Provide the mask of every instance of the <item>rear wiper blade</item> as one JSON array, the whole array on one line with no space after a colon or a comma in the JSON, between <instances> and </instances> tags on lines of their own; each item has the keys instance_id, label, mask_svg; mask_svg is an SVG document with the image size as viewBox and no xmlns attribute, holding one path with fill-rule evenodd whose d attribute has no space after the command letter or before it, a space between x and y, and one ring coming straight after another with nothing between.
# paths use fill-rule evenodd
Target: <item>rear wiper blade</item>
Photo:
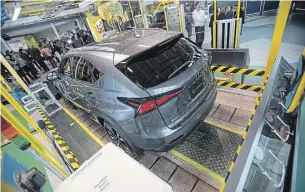
<instances>
[{"instance_id":1,"label":"rear wiper blade","mask_svg":"<svg viewBox=\"0 0 305 192\"><path fill-rule=\"evenodd\" d=\"M186 66L191 64L192 63L194 62L192 61L188 61L186 62L179 67L168 76L168 80L169 79L172 77L182 69Z\"/></svg>"}]
</instances>

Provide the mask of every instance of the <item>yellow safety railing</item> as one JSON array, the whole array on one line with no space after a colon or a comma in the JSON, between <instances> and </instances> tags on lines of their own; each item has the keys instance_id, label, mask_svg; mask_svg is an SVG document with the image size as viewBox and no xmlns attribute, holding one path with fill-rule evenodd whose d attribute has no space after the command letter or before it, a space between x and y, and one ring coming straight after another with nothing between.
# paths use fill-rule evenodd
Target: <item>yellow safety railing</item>
<instances>
[{"instance_id":1,"label":"yellow safety railing","mask_svg":"<svg viewBox=\"0 0 305 192\"><path fill-rule=\"evenodd\" d=\"M179 19L179 26L180 32L183 32L182 21L181 11L180 6L180 0L177 0L178 15Z\"/></svg>"},{"instance_id":2,"label":"yellow safety railing","mask_svg":"<svg viewBox=\"0 0 305 192\"><path fill-rule=\"evenodd\" d=\"M64 167L55 157L54 155L39 142L38 139L33 136L29 131L13 114L1 103L1 116L8 122L17 130L19 131L19 133L23 135L27 140L31 142L31 146L47 161L62 175L66 178L67 177L68 177L67 173L60 168Z\"/></svg>"},{"instance_id":3,"label":"yellow safety railing","mask_svg":"<svg viewBox=\"0 0 305 192\"><path fill-rule=\"evenodd\" d=\"M50 144L52 144L51 143L45 134L37 124L28 114L24 109L23 107L19 105L19 104L8 92L1 84L1 95L17 110L25 119L46 141Z\"/></svg>"},{"instance_id":4,"label":"yellow safety railing","mask_svg":"<svg viewBox=\"0 0 305 192\"><path fill-rule=\"evenodd\" d=\"M213 48L216 48L216 27L217 13L217 2L218 1L214 0L214 6L213 4L214 8L214 12L213 25Z\"/></svg>"},{"instance_id":5,"label":"yellow safety railing","mask_svg":"<svg viewBox=\"0 0 305 192\"><path fill-rule=\"evenodd\" d=\"M268 56L267 64L265 69L265 73L264 80L270 74L275 60L277 55L280 48L281 43L285 28L287 20L290 10L292 1L290 0L280 1L280 6L278 10L277 18L275 26L269 53L269 58Z\"/></svg>"},{"instance_id":6,"label":"yellow safety railing","mask_svg":"<svg viewBox=\"0 0 305 192\"><path fill-rule=\"evenodd\" d=\"M130 0L128 0L128 2L131 13L132 18L134 23L135 29L137 29L135 20L133 12L131 5Z\"/></svg>"},{"instance_id":7,"label":"yellow safety railing","mask_svg":"<svg viewBox=\"0 0 305 192\"><path fill-rule=\"evenodd\" d=\"M101 38L97 30L93 21L91 13L88 11L86 11L85 14L87 18L88 23L91 30L92 34L97 42L101 42Z\"/></svg>"},{"instance_id":8,"label":"yellow safety railing","mask_svg":"<svg viewBox=\"0 0 305 192\"><path fill-rule=\"evenodd\" d=\"M5 86L9 91L13 91L13 89L11 87L6 81L2 75L0 76L1 82L4 86L5 84Z\"/></svg>"},{"instance_id":9,"label":"yellow safety railing","mask_svg":"<svg viewBox=\"0 0 305 192\"><path fill-rule=\"evenodd\" d=\"M235 38L235 46L233 47L238 48L238 40L239 34L238 36L239 32L239 28L240 16L240 8L241 0L238 0L237 14L236 23Z\"/></svg>"},{"instance_id":10,"label":"yellow safety railing","mask_svg":"<svg viewBox=\"0 0 305 192\"><path fill-rule=\"evenodd\" d=\"M144 17L143 9L142 5L141 0L138 0L141 14L144 28L148 27L146 25L146 23Z\"/></svg>"},{"instance_id":11,"label":"yellow safety railing","mask_svg":"<svg viewBox=\"0 0 305 192\"><path fill-rule=\"evenodd\" d=\"M168 30L169 29L168 26L168 19L167 15L166 6L164 6L164 13L165 19L166 29Z\"/></svg>"}]
</instances>

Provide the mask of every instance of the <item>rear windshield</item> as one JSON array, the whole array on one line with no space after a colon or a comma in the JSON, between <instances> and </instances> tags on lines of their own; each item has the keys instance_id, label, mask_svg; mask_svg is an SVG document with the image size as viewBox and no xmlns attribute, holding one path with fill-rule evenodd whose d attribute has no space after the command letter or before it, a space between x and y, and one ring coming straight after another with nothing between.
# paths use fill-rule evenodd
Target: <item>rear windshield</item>
<instances>
[{"instance_id":1,"label":"rear windshield","mask_svg":"<svg viewBox=\"0 0 305 192\"><path fill-rule=\"evenodd\" d=\"M173 38L168 40L141 53L131 57L117 65L117 68L136 84L144 88L148 88L162 83L166 81L176 75L182 72L189 67L188 65L184 66L189 61L193 60L194 52L197 50L194 44L188 40L180 36Z\"/></svg>"}]
</instances>

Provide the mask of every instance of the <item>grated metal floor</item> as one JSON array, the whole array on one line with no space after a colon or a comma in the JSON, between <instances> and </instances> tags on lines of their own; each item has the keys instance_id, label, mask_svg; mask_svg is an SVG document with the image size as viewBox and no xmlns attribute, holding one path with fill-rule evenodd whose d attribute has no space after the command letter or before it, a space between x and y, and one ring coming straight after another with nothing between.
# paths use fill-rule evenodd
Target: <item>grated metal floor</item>
<instances>
[{"instance_id":1,"label":"grated metal floor","mask_svg":"<svg viewBox=\"0 0 305 192\"><path fill-rule=\"evenodd\" d=\"M62 110L56 113L50 117L50 120L57 126L56 128L63 139L69 147L79 161L80 165L96 153L101 147L98 143L91 138L75 121Z\"/></svg>"},{"instance_id":2,"label":"grated metal floor","mask_svg":"<svg viewBox=\"0 0 305 192\"><path fill-rule=\"evenodd\" d=\"M208 123L204 123L200 128L185 141L182 145L178 146L175 150L193 160L211 170L215 172L225 178L228 170L237 150L238 146L242 139L242 136L229 131L224 130Z\"/></svg>"}]
</instances>

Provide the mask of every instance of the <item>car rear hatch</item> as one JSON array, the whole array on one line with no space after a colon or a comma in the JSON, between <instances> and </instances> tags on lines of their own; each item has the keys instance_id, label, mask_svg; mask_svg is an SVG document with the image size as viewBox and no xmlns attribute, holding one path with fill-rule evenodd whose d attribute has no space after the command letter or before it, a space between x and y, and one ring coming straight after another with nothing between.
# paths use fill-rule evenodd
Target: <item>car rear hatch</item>
<instances>
[{"instance_id":1,"label":"car rear hatch","mask_svg":"<svg viewBox=\"0 0 305 192\"><path fill-rule=\"evenodd\" d=\"M152 109L157 109L160 113L164 121L169 128L174 128L179 126L186 122L188 116L189 116L198 108L198 104L202 104L210 91L213 80L209 66L211 58L209 53L201 50L193 43L179 35L149 49L131 58L127 61L123 61L128 63L125 67L125 75L148 93L151 97L140 103L139 112L145 106L144 111L148 111Z\"/></svg>"}]
</instances>

